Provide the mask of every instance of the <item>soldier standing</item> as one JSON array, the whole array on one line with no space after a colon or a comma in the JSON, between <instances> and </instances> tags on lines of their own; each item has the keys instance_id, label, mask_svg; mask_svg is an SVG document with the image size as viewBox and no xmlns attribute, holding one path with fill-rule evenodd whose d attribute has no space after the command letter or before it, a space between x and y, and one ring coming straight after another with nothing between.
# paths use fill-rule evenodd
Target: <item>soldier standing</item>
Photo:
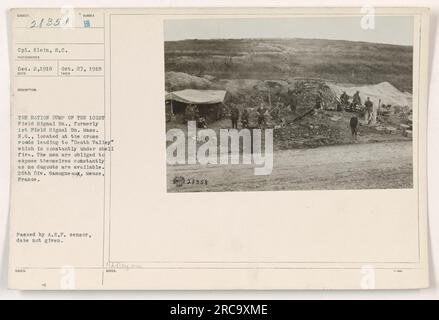
<instances>
[{"instance_id":1,"label":"soldier standing","mask_svg":"<svg viewBox=\"0 0 439 320\"><path fill-rule=\"evenodd\" d=\"M368 96L367 99L365 103L366 113L366 120L369 125L372 120L373 116L373 103Z\"/></svg>"},{"instance_id":2,"label":"soldier standing","mask_svg":"<svg viewBox=\"0 0 439 320\"><path fill-rule=\"evenodd\" d=\"M358 119L355 115L351 117L350 121L350 125L352 137L352 138L355 142L357 139L357 133Z\"/></svg>"},{"instance_id":3,"label":"soldier standing","mask_svg":"<svg viewBox=\"0 0 439 320\"><path fill-rule=\"evenodd\" d=\"M238 124L239 114L240 113L238 107L237 109L236 105L233 105L231 111L231 117L232 127L233 129L237 129L238 128Z\"/></svg>"},{"instance_id":4,"label":"soldier standing","mask_svg":"<svg viewBox=\"0 0 439 320\"><path fill-rule=\"evenodd\" d=\"M248 128L249 122L249 113L247 108L245 108L241 116L241 121L243 129L244 128Z\"/></svg>"},{"instance_id":5,"label":"soldier standing","mask_svg":"<svg viewBox=\"0 0 439 320\"><path fill-rule=\"evenodd\" d=\"M297 107L297 97L295 92L289 89L288 88L287 105L288 106L289 106L291 112L295 112Z\"/></svg>"},{"instance_id":6,"label":"soldier standing","mask_svg":"<svg viewBox=\"0 0 439 320\"><path fill-rule=\"evenodd\" d=\"M344 110L349 104L349 96L346 92L345 90L341 95L340 98L341 105Z\"/></svg>"},{"instance_id":7,"label":"soldier standing","mask_svg":"<svg viewBox=\"0 0 439 320\"><path fill-rule=\"evenodd\" d=\"M264 125L265 128L267 124L266 119L266 115L268 111L268 110L264 105L262 102L260 106L257 110L258 118L258 125L260 129L263 123Z\"/></svg>"},{"instance_id":8,"label":"soldier standing","mask_svg":"<svg viewBox=\"0 0 439 320\"><path fill-rule=\"evenodd\" d=\"M186 107L185 112L185 121L194 121L196 117L195 116L195 109L194 105L190 104Z\"/></svg>"},{"instance_id":9,"label":"soldier standing","mask_svg":"<svg viewBox=\"0 0 439 320\"><path fill-rule=\"evenodd\" d=\"M361 104L361 100L359 91L358 91L354 94L353 98L353 102L354 106L360 106Z\"/></svg>"}]
</instances>

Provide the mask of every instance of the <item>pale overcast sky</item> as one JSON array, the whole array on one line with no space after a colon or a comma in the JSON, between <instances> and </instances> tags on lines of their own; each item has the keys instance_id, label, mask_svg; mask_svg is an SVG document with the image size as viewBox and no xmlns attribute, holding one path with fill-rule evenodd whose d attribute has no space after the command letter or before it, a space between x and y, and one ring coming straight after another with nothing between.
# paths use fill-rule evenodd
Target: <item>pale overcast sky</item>
<instances>
[{"instance_id":1,"label":"pale overcast sky","mask_svg":"<svg viewBox=\"0 0 439 320\"><path fill-rule=\"evenodd\" d=\"M219 39L266 38L293 38L316 39L329 39L383 43L402 45L413 45L413 17L401 16L379 16L375 17L375 30L363 30L360 25L361 17L319 17L269 18L247 18L225 19L196 19L166 20L164 24L164 35L166 41L171 41L187 39Z\"/></svg>"}]
</instances>

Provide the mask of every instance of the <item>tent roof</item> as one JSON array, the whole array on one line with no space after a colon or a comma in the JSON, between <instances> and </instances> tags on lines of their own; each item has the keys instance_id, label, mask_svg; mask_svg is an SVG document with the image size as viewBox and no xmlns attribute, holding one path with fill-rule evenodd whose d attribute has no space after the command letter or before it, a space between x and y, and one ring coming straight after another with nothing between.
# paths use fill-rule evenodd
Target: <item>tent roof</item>
<instances>
[{"instance_id":1,"label":"tent roof","mask_svg":"<svg viewBox=\"0 0 439 320\"><path fill-rule=\"evenodd\" d=\"M224 101L226 94L226 90L204 90L186 89L184 90L167 93L165 99L167 100L171 100L189 104L212 104L221 103Z\"/></svg>"},{"instance_id":2,"label":"tent roof","mask_svg":"<svg viewBox=\"0 0 439 320\"><path fill-rule=\"evenodd\" d=\"M381 103L394 105L397 106L412 106L412 95L409 93L404 93L400 91L388 82L383 82L378 84L368 86L350 87L339 86L334 84L328 84L331 88L338 96L344 91L351 96L357 91L359 91L363 104L367 97L370 97L373 103L377 105L380 99Z\"/></svg>"}]
</instances>

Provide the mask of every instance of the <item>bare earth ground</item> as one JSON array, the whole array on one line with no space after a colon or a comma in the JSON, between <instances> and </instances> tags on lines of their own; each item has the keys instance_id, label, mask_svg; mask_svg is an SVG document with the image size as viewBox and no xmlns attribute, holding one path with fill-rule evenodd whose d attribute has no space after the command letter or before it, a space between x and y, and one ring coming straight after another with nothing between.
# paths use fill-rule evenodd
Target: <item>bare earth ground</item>
<instances>
[{"instance_id":1,"label":"bare earth ground","mask_svg":"<svg viewBox=\"0 0 439 320\"><path fill-rule=\"evenodd\" d=\"M168 192L195 192L208 191L212 192L229 191L295 190L377 189L413 188L412 141L390 142L364 143L334 146L328 146L311 149L277 150L274 154L274 163L271 175L263 176L254 176L254 165L167 165ZM182 176L186 179L208 179L208 186L186 184L178 188L173 182L175 176Z\"/></svg>"}]
</instances>

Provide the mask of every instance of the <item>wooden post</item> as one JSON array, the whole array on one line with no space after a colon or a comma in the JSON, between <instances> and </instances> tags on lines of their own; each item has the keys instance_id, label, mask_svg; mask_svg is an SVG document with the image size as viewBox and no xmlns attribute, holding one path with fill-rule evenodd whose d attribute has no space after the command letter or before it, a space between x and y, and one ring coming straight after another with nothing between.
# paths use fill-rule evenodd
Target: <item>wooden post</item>
<instances>
[{"instance_id":1,"label":"wooden post","mask_svg":"<svg viewBox=\"0 0 439 320\"><path fill-rule=\"evenodd\" d=\"M271 96L270 91L269 89L268 96L269 104L271 110L272 105L271 102Z\"/></svg>"}]
</instances>

